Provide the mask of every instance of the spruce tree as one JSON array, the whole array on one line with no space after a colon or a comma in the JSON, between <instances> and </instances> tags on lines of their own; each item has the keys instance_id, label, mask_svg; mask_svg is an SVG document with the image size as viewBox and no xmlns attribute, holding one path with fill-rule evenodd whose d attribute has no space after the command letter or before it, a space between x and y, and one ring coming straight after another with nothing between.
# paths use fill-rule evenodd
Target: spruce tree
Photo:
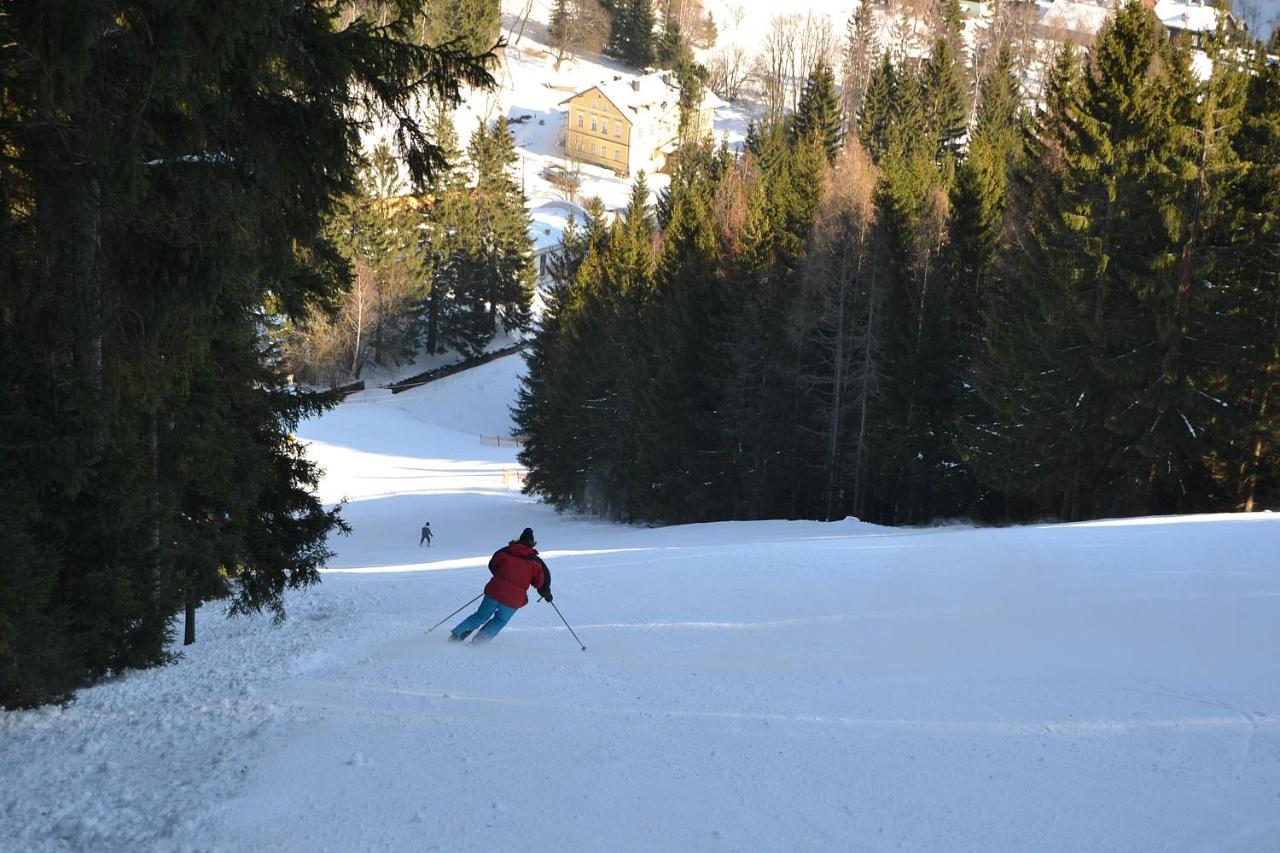
<instances>
[{"instance_id":1,"label":"spruce tree","mask_svg":"<svg viewBox=\"0 0 1280 853\"><path fill-rule=\"evenodd\" d=\"M566 441L563 419L565 410L557 403L563 399L563 359L566 313L572 310L570 299L576 276L592 246L590 233L571 216L562 235L560 244L551 254L548 265L551 283L545 294L543 310L525 353L526 370L517 393L514 421L524 440L519 459L530 470L524 486L526 493L546 495L555 505L563 505L564 497L572 487L561 481L561 471L552 465L552 460L569 460L573 451Z\"/></svg>"},{"instance_id":2,"label":"spruce tree","mask_svg":"<svg viewBox=\"0 0 1280 853\"><path fill-rule=\"evenodd\" d=\"M1148 342L1104 363L1104 376L1121 387L1132 402L1107 421L1116 445L1124 448L1117 456L1118 478L1133 494L1121 508L1129 512L1180 512L1221 508L1230 500L1217 494L1207 459L1212 450L1225 450L1233 442L1221 428L1220 406L1206 393L1216 376L1240 366L1231 352L1239 343L1234 330L1221 319L1229 310L1222 276L1238 262L1236 251L1223 251L1211 237L1221 220L1230 216L1238 181L1248 168L1230 143L1240 126L1245 104L1245 76L1234 67L1234 51L1213 37L1206 43L1213 69L1202 84L1191 68L1191 52L1177 45L1165 46L1161 60L1164 106L1149 132L1164 148L1146 180L1146 191L1161 224L1149 271L1126 282L1135 297L1135 315L1124 332L1131 343Z\"/></svg>"},{"instance_id":3,"label":"spruce tree","mask_svg":"<svg viewBox=\"0 0 1280 853\"><path fill-rule=\"evenodd\" d=\"M965 86L962 82L962 68L950 41L938 38L931 54L920 69L925 128L935 145L935 156L940 164L956 155L966 132L969 112Z\"/></svg>"},{"instance_id":4,"label":"spruce tree","mask_svg":"<svg viewBox=\"0 0 1280 853\"><path fill-rule=\"evenodd\" d=\"M872 72L866 93L857 116L857 136L872 156L874 162L879 163L888 146L888 132L898 98L899 86L898 74L887 52Z\"/></svg>"},{"instance_id":5,"label":"spruce tree","mask_svg":"<svg viewBox=\"0 0 1280 853\"><path fill-rule=\"evenodd\" d=\"M1182 250L1171 227L1180 216L1167 206L1182 192L1168 176L1185 172L1177 163L1188 135L1180 125L1175 79L1185 75L1185 60L1162 37L1154 16L1137 2L1125 6L1101 34L1083 81L1076 87L1054 79L1048 100L1056 111L1040 120L1041 132L1048 132L1031 167L1036 173L1025 216L1027 235L1001 278L988 314L989 351L979 385L1002 426L991 431L1001 436L1003 450L989 459L1013 465L1015 472L994 479L1068 518L1084 518L1103 512L1129 513L1165 509L1181 487L1166 489L1165 474L1184 484L1196 465L1184 449L1153 467L1143 443L1161 434L1173 439L1160 422L1172 419L1185 433L1187 426L1166 397L1170 382L1185 388L1186 366L1177 352L1179 289L1169 281L1169 261ZM1160 453L1174 452L1174 444L1164 444Z\"/></svg>"},{"instance_id":6,"label":"spruce tree","mask_svg":"<svg viewBox=\"0 0 1280 853\"><path fill-rule=\"evenodd\" d=\"M411 174L423 179L443 162L415 121L414 106L428 98L457 102L460 84L490 85L483 61L454 47L426 48L414 41L416 4L401 4L380 27L360 18L341 30L332 5L313 1L283 6L240 0L204 12L157 1L116 6L83 2L0 19L6 75L1 115L4 287L0 289L0 351L23 354L4 363L0 444L19 451L4 455L8 555L1 584L19 591L19 605L0 604L0 703L24 706L55 698L106 673L162 662L175 612L193 609L203 598L231 594L233 611L281 610L283 590L316 582L327 536L341 521L308 490L314 478L291 434L298 419L332 402L290 389L271 352L266 329L336 300L348 269L321 230L336 199L355 190L362 116L384 118Z\"/></svg>"},{"instance_id":7,"label":"spruce tree","mask_svg":"<svg viewBox=\"0 0 1280 853\"><path fill-rule=\"evenodd\" d=\"M979 107L965 158L957 170L956 184L952 191L952 254L957 285L965 295L965 322L976 331L976 318L972 310L998 252L1009 196L1010 172L1021 149L1022 129L1019 122L1020 98L1017 80L1013 75L1011 54L1002 49L995 71L982 82Z\"/></svg>"},{"instance_id":8,"label":"spruce tree","mask_svg":"<svg viewBox=\"0 0 1280 853\"><path fill-rule=\"evenodd\" d=\"M1247 511L1280 507L1280 374L1280 166L1280 66L1259 55L1249 75L1244 113L1232 145L1247 169L1236 175L1230 196L1236 201L1231 216L1211 232L1214 243L1225 246L1232 262L1222 279L1225 291L1221 316L1234 343L1228 351L1233 366L1210 379L1208 393L1231 407L1219 415L1231 442L1211 456L1217 478L1231 499L1231 507Z\"/></svg>"},{"instance_id":9,"label":"spruce tree","mask_svg":"<svg viewBox=\"0 0 1280 853\"><path fill-rule=\"evenodd\" d=\"M790 129L792 139L817 138L829 162L833 162L840 148L842 135L843 121L831 69L825 60L819 60L809 75L792 119Z\"/></svg>"},{"instance_id":10,"label":"spruce tree","mask_svg":"<svg viewBox=\"0 0 1280 853\"><path fill-rule=\"evenodd\" d=\"M529 324L535 274L531 260L532 248L526 198L513 173L519 157L510 128L505 117L499 117L485 130L481 130L474 136L470 154L477 173L475 198L482 228L489 272L487 300L490 318L506 331L526 328Z\"/></svg>"},{"instance_id":11,"label":"spruce tree","mask_svg":"<svg viewBox=\"0 0 1280 853\"><path fill-rule=\"evenodd\" d=\"M642 509L645 517L678 521L702 521L722 516L716 481L724 474L719 457L722 445L717 441L711 414L716 409L715 386L716 372L708 361L714 351L706 346L705 335L720 314L718 281L715 272L715 241L703 192L695 190L678 194L657 265L655 288L644 325L644 338L650 345L650 366L632 429L637 429L637 484L645 484Z\"/></svg>"},{"instance_id":12,"label":"spruce tree","mask_svg":"<svg viewBox=\"0 0 1280 853\"><path fill-rule=\"evenodd\" d=\"M841 88L841 105L846 124L845 131L849 134L856 133L857 121L862 112L862 105L868 88L875 63L876 35L871 2L859 2L853 14L847 22Z\"/></svg>"},{"instance_id":13,"label":"spruce tree","mask_svg":"<svg viewBox=\"0 0 1280 853\"><path fill-rule=\"evenodd\" d=\"M626 53L622 58L636 68L645 69L654 63L656 38L655 34L656 18L651 0L627 0L628 7L627 24L627 38Z\"/></svg>"},{"instance_id":14,"label":"spruce tree","mask_svg":"<svg viewBox=\"0 0 1280 853\"><path fill-rule=\"evenodd\" d=\"M651 0L615 0L608 8L611 20L609 40L606 49L607 53L638 69L643 69L653 64L655 57L656 39L655 32L656 18Z\"/></svg>"}]
</instances>

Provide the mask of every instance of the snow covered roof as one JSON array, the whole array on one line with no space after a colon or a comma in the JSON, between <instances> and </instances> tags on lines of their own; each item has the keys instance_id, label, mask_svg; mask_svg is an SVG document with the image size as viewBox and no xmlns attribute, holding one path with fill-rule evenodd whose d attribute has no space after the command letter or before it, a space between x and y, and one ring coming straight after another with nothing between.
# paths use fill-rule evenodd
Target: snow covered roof
<instances>
[{"instance_id":1,"label":"snow covered roof","mask_svg":"<svg viewBox=\"0 0 1280 853\"><path fill-rule=\"evenodd\" d=\"M633 124L649 120L656 116L673 114L677 108L680 92L674 73L670 71L658 71L635 77L615 75L613 79L601 82L582 91L597 88ZM727 104L708 89L704 93L702 109L719 109ZM565 103L583 93L579 92L561 102Z\"/></svg>"},{"instance_id":2,"label":"snow covered roof","mask_svg":"<svg viewBox=\"0 0 1280 853\"><path fill-rule=\"evenodd\" d=\"M544 204L530 211L530 226L529 233L534 245L534 252L541 252L558 245L571 214L579 226L590 222L590 215L583 206L567 201L553 201Z\"/></svg>"},{"instance_id":3,"label":"snow covered roof","mask_svg":"<svg viewBox=\"0 0 1280 853\"><path fill-rule=\"evenodd\" d=\"M1075 0L1054 0L1046 6L1042 7L1040 22L1042 27L1052 30L1064 30L1068 32L1090 35L1096 34L1113 14L1113 6Z\"/></svg>"},{"instance_id":4,"label":"snow covered roof","mask_svg":"<svg viewBox=\"0 0 1280 853\"><path fill-rule=\"evenodd\" d=\"M1216 29L1218 11L1214 6L1193 0L1159 0L1154 9L1155 13L1165 27L1171 30L1193 32L1211 32Z\"/></svg>"}]
</instances>

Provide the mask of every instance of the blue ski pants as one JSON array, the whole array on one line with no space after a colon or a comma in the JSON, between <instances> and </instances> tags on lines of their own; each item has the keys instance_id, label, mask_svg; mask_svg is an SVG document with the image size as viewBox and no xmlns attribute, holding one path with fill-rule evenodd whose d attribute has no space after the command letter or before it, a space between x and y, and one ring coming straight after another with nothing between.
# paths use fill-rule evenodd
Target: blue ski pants
<instances>
[{"instance_id":1,"label":"blue ski pants","mask_svg":"<svg viewBox=\"0 0 1280 853\"><path fill-rule=\"evenodd\" d=\"M451 632L456 637L460 637L479 628L480 635L477 639L489 640L494 638L506 625L515 613L517 608L510 607L485 594L477 611L457 625Z\"/></svg>"}]
</instances>

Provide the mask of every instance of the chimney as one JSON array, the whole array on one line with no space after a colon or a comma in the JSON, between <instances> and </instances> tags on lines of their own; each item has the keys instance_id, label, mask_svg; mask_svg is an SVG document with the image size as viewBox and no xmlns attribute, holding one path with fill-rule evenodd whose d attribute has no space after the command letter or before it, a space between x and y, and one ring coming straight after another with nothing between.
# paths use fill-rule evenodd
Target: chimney
<instances>
[{"instance_id":1,"label":"chimney","mask_svg":"<svg viewBox=\"0 0 1280 853\"><path fill-rule=\"evenodd\" d=\"M634 91L639 92L640 90L640 79L633 79L631 82L631 86Z\"/></svg>"}]
</instances>

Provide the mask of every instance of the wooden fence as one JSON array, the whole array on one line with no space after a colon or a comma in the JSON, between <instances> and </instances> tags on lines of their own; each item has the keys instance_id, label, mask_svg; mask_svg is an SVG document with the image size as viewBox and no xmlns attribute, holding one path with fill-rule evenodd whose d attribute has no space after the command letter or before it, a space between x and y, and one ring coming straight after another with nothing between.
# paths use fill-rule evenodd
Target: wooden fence
<instances>
[{"instance_id":1,"label":"wooden fence","mask_svg":"<svg viewBox=\"0 0 1280 853\"><path fill-rule=\"evenodd\" d=\"M482 446L497 447L522 447L526 441L524 435L504 436L500 436L496 435L492 436L480 435L480 441Z\"/></svg>"}]
</instances>

